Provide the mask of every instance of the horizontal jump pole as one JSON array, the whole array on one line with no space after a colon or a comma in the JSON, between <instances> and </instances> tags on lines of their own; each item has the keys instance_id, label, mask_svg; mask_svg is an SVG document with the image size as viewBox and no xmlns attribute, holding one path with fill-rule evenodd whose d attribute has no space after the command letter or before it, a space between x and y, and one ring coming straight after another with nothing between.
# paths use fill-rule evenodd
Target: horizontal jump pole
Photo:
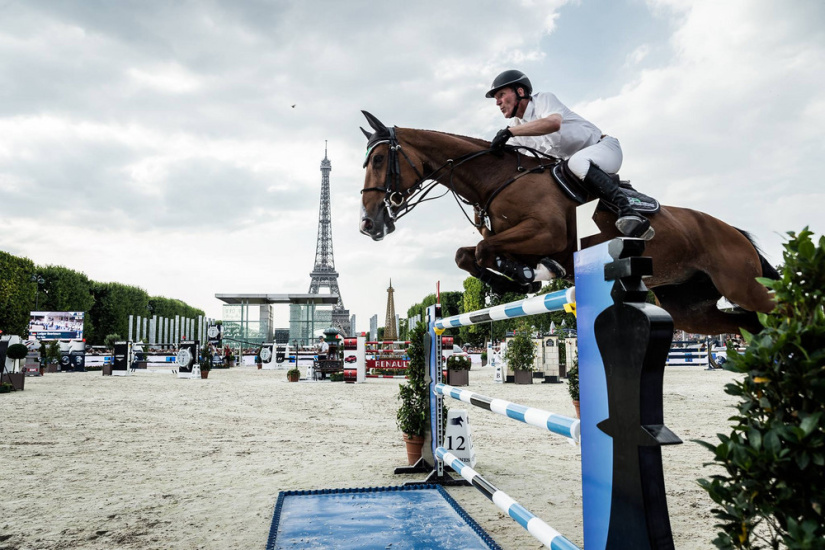
<instances>
[{"instance_id":1,"label":"horizontal jump pole","mask_svg":"<svg viewBox=\"0 0 825 550\"><path fill-rule=\"evenodd\" d=\"M528 407L503 400L492 398L444 384L440 383L434 386L434 392L490 411L569 438L580 443L580 420L546 411L541 409Z\"/></svg>"},{"instance_id":2,"label":"horizontal jump pole","mask_svg":"<svg viewBox=\"0 0 825 550\"><path fill-rule=\"evenodd\" d=\"M563 310L565 305L575 303L575 287L566 289L513 302L441 319L435 321L435 326L438 330L449 328L467 326L493 321L515 318L544 313Z\"/></svg>"},{"instance_id":3,"label":"horizontal jump pole","mask_svg":"<svg viewBox=\"0 0 825 550\"><path fill-rule=\"evenodd\" d=\"M448 451L439 446L436 450L436 457L460 475L483 494L501 510L506 513L546 547L555 550L580 550L574 544L542 520L534 515L505 493L501 491L487 481L474 470Z\"/></svg>"}]
</instances>

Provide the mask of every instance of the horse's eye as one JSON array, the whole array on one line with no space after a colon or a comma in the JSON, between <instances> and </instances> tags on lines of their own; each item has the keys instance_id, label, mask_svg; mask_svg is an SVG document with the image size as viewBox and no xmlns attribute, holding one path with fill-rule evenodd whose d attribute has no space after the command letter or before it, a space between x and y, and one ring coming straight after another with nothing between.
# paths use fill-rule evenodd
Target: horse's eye
<instances>
[{"instance_id":1,"label":"horse's eye","mask_svg":"<svg viewBox=\"0 0 825 550\"><path fill-rule=\"evenodd\" d=\"M378 167L379 166L383 163L384 157L382 154L376 154L373 158L373 159L372 163L374 167Z\"/></svg>"}]
</instances>

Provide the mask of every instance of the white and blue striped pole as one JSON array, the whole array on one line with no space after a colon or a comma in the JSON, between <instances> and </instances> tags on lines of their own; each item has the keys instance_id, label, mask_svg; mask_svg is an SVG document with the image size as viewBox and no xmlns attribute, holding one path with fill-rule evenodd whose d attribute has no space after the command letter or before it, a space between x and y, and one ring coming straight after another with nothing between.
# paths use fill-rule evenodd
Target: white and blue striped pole
<instances>
[{"instance_id":1,"label":"white and blue striped pole","mask_svg":"<svg viewBox=\"0 0 825 550\"><path fill-rule=\"evenodd\" d=\"M566 304L575 304L575 287L566 289L513 302L487 308L442 319L435 321L435 328L439 330L456 327L469 326L486 322L515 318L544 313L564 310Z\"/></svg>"},{"instance_id":2,"label":"white and blue striped pole","mask_svg":"<svg viewBox=\"0 0 825 550\"><path fill-rule=\"evenodd\" d=\"M548 548L555 550L580 550L574 544L542 520L534 515L505 493L488 482L474 470L448 451L441 447L437 447L436 452L438 459L458 473L496 505L499 509L506 513L523 527L534 537Z\"/></svg>"},{"instance_id":3,"label":"white and blue striped pole","mask_svg":"<svg viewBox=\"0 0 825 550\"><path fill-rule=\"evenodd\" d=\"M434 387L434 391L438 394L446 396L469 404L522 422L570 438L576 442L580 442L580 420L546 411L541 409L524 406L500 399L492 398L466 390L459 389L439 382Z\"/></svg>"}]
</instances>

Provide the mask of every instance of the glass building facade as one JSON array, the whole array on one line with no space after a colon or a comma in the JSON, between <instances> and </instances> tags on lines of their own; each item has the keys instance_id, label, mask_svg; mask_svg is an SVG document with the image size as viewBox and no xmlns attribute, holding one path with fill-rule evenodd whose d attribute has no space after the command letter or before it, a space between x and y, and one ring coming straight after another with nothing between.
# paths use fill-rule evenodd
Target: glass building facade
<instances>
[{"instance_id":1,"label":"glass building facade","mask_svg":"<svg viewBox=\"0 0 825 550\"><path fill-rule=\"evenodd\" d=\"M239 304L225 304L222 308L223 332L224 338L253 343L271 342L273 338L273 313L272 306L267 304L256 304L243 303Z\"/></svg>"}]
</instances>

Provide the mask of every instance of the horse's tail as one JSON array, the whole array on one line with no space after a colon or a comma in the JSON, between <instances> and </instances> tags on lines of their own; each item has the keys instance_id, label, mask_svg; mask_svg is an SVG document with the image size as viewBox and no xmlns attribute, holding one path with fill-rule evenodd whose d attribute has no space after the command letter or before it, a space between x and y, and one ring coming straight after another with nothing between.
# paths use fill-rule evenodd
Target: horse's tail
<instances>
[{"instance_id":1,"label":"horse's tail","mask_svg":"<svg viewBox=\"0 0 825 550\"><path fill-rule=\"evenodd\" d=\"M760 260L762 271L762 275L763 277L775 280L779 280L781 277L777 270L769 263L763 255L761 250L751 235L747 232L738 228L734 228L738 231L749 241L756 251Z\"/></svg>"}]
</instances>

